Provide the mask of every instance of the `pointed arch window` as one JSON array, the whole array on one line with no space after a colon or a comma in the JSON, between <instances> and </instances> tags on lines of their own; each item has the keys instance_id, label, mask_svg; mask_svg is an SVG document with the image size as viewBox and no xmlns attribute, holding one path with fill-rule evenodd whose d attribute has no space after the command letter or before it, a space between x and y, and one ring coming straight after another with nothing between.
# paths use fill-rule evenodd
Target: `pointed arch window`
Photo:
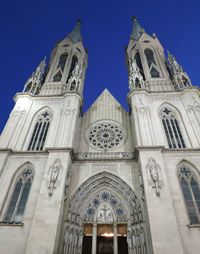
<instances>
[{"instance_id":1,"label":"pointed arch window","mask_svg":"<svg viewBox=\"0 0 200 254\"><path fill-rule=\"evenodd\" d=\"M67 53L62 53L64 54L61 54L59 59L57 68L56 69L56 73L53 78L54 83L55 82L57 82L61 81L64 69L68 55Z\"/></svg>"},{"instance_id":2,"label":"pointed arch window","mask_svg":"<svg viewBox=\"0 0 200 254\"><path fill-rule=\"evenodd\" d=\"M33 179L33 172L31 168L26 168L18 174L15 184L14 188L8 207L4 218L4 222L9 223L14 223L12 222L18 223L22 222L23 217L25 208L30 190Z\"/></svg>"},{"instance_id":3,"label":"pointed arch window","mask_svg":"<svg viewBox=\"0 0 200 254\"><path fill-rule=\"evenodd\" d=\"M144 50L147 61L150 73L152 78L159 78L160 76L160 71L158 67L157 66L155 59L154 52L150 49L148 48Z\"/></svg>"},{"instance_id":4,"label":"pointed arch window","mask_svg":"<svg viewBox=\"0 0 200 254\"><path fill-rule=\"evenodd\" d=\"M144 81L145 79L145 78L142 64L139 52L137 50L134 56L134 57L136 61L136 63L140 71L140 73L143 77Z\"/></svg>"},{"instance_id":5,"label":"pointed arch window","mask_svg":"<svg viewBox=\"0 0 200 254\"><path fill-rule=\"evenodd\" d=\"M75 54L72 58L71 64L70 68L67 83L69 79L72 75L72 72L74 69L76 65L77 62L78 64L78 59L76 55Z\"/></svg>"},{"instance_id":6,"label":"pointed arch window","mask_svg":"<svg viewBox=\"0 0 200 254\"><path fill-rule=\"evenodd\" d=\"M198 180L199 180L196 176L194 172L186 165L182 165L179 170L179 180L182 191L186 206L190 221L191 224L200 224L200 184Z\"/></svg>"},{"instance_id":7,"label":"pointed arch window","mask_svg":"<svg viewBox=\"0 0 200 254\"><path fill-rule=\"evenodd\" d=\"M52 116L48 111L46 111L40 115L39 116L34 128L33 132L28 148L29 151L38 151L43 150L44 145L47 135L51 120Z\"/></svg>"},{"instance_id":8,"label":"pointed arch window","mask_svg":"<svg viewBox=\"0 0 200 254\"><path fill-rule=\"evenodd\" d=\"M186 148L185 143L180 129L179 124L173 111L168 108L164 108L161 112L162 123L164 128L165 133L169 147L170 148Z\"/></svg>"}]
</instances>

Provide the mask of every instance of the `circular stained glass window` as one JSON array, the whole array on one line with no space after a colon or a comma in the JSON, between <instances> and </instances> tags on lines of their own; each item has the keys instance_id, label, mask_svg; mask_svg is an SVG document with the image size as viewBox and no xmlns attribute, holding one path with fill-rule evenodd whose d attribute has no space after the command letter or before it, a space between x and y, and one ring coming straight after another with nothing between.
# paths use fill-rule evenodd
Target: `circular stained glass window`
<instances>
[{"instance_id":1,"label":"circular stained glass window","mask_svg":"<svg viewBox=\"0 0 200 254\"><path fill-rule=\"evenodd\" d=\"M122 144L125 138L125 132L122 126L119 124L115 122L109 121L102 121L95 124L91 127L90 128L87 135L87 140L90 146L94 146L93 147L105 150L111 149Z\"/></svg>"}]
</instances>

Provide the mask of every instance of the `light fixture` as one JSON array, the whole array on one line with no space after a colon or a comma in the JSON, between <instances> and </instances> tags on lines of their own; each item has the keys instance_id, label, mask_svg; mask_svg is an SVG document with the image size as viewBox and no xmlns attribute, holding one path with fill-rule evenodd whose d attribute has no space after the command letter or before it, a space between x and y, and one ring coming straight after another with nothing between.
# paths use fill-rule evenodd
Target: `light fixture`
<instances>
[{"instance_id":1,"label":"light fixture","mask_svg":"<svg viewBox=\"0 0 200 254\"><path fill-rule=\"evenodd\" d=\"M101 236L108 237L113 237L115 235L112 233L103 233L105 234L101 234Z\"/></svg>"}]
</instances>

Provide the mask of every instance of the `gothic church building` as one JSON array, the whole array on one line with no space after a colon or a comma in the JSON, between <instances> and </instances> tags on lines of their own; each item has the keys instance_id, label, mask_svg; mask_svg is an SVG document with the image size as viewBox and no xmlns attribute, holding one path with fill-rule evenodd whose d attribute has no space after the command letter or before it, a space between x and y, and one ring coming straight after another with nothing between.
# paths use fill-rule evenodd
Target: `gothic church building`
<instances>
[{"instance_id":1,"label":"gothic church building","mask_svg":"<svg viewBox=\"0 0 200 254\"><path fill-rule=\"evenodd\" d=\"M57 44L53 50L48 65L43 60L26 83L23 92L16 94L14 107L0 138L0 254L7 254L175 254L199 254L200 248L200 92L198 87L193 86L187 74L170 53L166 57L162 46L157 37L146 33L135 17L132 18L133 26L126 53L129 81L128 101L130 109L130 113L125 110L106 88L84 115L81 112L84 83L87 66L87 52L83 46L79 21L69 35Z\"/></svg>"}]
</instances>

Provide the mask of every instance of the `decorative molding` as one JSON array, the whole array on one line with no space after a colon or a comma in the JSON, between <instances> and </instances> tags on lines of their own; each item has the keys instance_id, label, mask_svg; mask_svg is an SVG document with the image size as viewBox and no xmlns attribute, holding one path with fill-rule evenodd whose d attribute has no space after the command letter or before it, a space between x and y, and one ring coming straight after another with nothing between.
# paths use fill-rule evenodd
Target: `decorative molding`
<instances>
[{"instance_id":1,"label":"decorative molding","mask_svg":"<svg viewBox=\"0 0 200 254\"><path fill-rule=\"evenodd\" d=\"M90 152L86 153L75 153L74 156L75 160L117 160L115 159L122 160L131 160L135 159L135 153L133 152L99 152Z\"/></svg>"},{"instance_id":2,"label":"decorative molding","mask_svg":"<svg viewBox=\"0 0 200 254\"><path fill-rule=\"evenodd\" d=\"M23 110L19 108L15 109L15 110L11 112L10 117L11 118L15 118L23 116L25 116L27 112L24 108Z\"/></svg>"},{"instance_id":3,"label":"decorative molding","mask_svg":"<svg viewBox=\"0 0 200 254\"><path fill-rule=\"evenodd\" d=\"M60 111L61 115L65 115L68 116L75 113L76 111L76 109L71 107L70 103L71 105L71 103L70 99L67 103L67 107L64 109L63 109Z\"/></svg>"},{"instance_id":4,"label":"decorative molding","mask_svg":"<svg viewBox=\"0 0 200 254\"><path fill-rule=\"evenodd\" d=\"M92 221L105 222L109 223L115 221L122 222L126 222L127 220L126 210L121 203L118 198L112 191L109 191L105 190L107 191L102 191L93 197L92 199L87 206L86 211L85 209L84 220L87 221Z\"/></svg>"},{"instance_id":5,"label":"decorative molding","mask_svg":"<svg viewBox=\"0 0 200 254\"><path fill-rule=\"evenodd\" d=\"M86 143L93 148L97 150L101 150L105 151L113 149L120 146L126 142L127 137L127 133L126 129L122 125L117 122L109 120L102 120L93 124L87 129L85 137Z\"/></svg>"}]
</instances>

